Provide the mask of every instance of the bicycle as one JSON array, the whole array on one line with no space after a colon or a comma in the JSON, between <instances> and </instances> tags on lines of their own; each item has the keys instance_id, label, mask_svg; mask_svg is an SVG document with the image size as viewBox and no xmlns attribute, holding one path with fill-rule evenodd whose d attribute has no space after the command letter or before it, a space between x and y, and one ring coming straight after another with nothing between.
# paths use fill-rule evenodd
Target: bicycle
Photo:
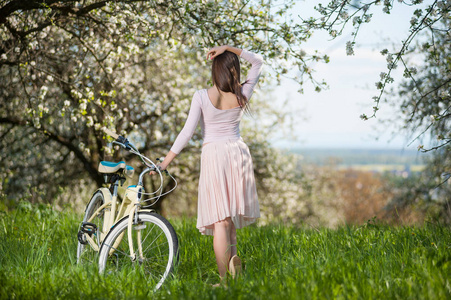
<instances>
[{"instance_id":1,"label":"bicycle","mask_svg":"<svg viewBox=\"0 0 451 300\"><path fill-rule=\"evenodd\" d=\"M94 193L85 210L85 214L78 233L77 263L92 263L98 259L99 273L134 270L138 265L144 272L151 284L155 285L154 290L158 290L172 271L178 258L178 241L176 233L170 222L150 208L163 196L171 192L177 187L177 183L173 176L166 172L176 184L170 191L163 193L163 177L162 172L153 161L145 156L127 139L106 129L106 133L115 139L113 142L133 154L139 156L145 168L140 174L136 185L127 186L122 202L118 201L118 185L123 185L127 177L133 177L134 169L122 161L117 163L105 161L100 162L98 171L104 175L106 183L110 184L109 188L101 187ZM143 176L151 171L156 171L160 177L160 187L152 193L145 193L143 185Z\"/></svg>"}]
</instances>

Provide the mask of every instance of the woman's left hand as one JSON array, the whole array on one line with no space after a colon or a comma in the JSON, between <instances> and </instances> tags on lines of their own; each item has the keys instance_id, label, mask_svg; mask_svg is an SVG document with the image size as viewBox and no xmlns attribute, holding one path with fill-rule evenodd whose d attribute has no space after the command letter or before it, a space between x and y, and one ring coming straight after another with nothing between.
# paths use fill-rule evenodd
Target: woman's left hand
<instances>
[{"instance_id":1,"label":"woman's left hand","mask_svg":"<svg viewBox=\"0 0 451 300\"><path fill-rule=\"evenodd\" d=\"M161 158L158 160L162 162L158 163L157 166L158 167L160 171L164 171L175 157L178 155L171 151L170 150L164 159ZM157 173L155 169L154 171L149 172L150 175L156 174ZM162 161L160 160L164 160Z\"/></svg>"},{"instance_id":2,"label":"woman's left hand","mask_svg":"<svg viewBox=\"0 0 451 300\"><path fill-rule=\"evenodd\" d=\"M209 50L207 54L207 61L209 58L212 59L221 54L227 51L228 46L226 45L222 45L224 46L216 46Z\"/></svg>"},{"instance_id":3,"label":"woman's left hand","mask_svg":"<svg viewBox=\"0 0 451 300\"><path fill-rule=\"evenodd\" d=\"M166 168L166 166L163 167L162 163L156 165L157 167L160 171L164 171ZM157 173L154 169L153 171L151 171L150 170L149 175L153 175Z\"/></svg>"}]
</instances>

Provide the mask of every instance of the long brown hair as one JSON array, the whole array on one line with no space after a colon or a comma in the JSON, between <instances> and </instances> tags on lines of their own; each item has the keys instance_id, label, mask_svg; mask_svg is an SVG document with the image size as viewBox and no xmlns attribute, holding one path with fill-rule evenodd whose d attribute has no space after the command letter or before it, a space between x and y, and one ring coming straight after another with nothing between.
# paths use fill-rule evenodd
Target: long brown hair
<instances>
[{"instance_id":1,"label":"long brown hair","mask_svg":"<svg viewBox=\"0 0 451 300\"><path fill-rule=\"evenodd\" d=\"M230 92L235 94L237 98L239 106L244 110L248 111L247 104L247 100L246 96L242 93L240 81L240 63L237 55L229 51L225 51L225 52L217 56L213 59L212 70L212 79L213 83L220 91L225 92Z\"/></svg>"}]
</instances>

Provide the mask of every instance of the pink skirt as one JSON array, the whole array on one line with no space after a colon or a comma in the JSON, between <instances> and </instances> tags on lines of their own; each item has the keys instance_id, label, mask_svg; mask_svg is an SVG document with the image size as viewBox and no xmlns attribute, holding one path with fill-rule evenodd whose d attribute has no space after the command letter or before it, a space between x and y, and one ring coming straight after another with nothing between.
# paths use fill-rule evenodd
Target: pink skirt
<instances>
[{"instance_id":1,"label":"pink skirt","mask_svg":"<svg viewBox=\"0 0 451 300\"><path fill-rule=\"evenodd\" d=\"M199 181L198 204L198 212L197 227L202 234L207 235L214 235L214 223L230 217L236 228L241 228L255 222L260 217L260 213L253 168L252 159L247 145L240 139L238 140L230 140L209 142L202 147L200 180Z\"/></svg>"}]
</instances>

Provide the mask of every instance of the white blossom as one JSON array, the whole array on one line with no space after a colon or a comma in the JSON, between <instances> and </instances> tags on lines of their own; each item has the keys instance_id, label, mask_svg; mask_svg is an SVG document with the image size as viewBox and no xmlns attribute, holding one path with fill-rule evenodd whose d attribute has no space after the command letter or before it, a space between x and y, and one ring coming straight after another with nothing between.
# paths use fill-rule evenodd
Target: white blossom
<instances>
[{"instance_id":1,"label":"white blossom","mask_svg":"<svg viewBox=\"0 0 451 300\"><path fill-rule=\"evenodd\" d=\"M88 116L87 118L87 122L86 125L89 126L89 127L94 125L94 122L92 116Z\"/></svg>"},{"instance_id":2,"label":"white blossom","mask_svg":"<svg viewBox=\"0 0 451 300\"><path fill-rule=\"evenodd\" d=\"M347 12L346 11L342 11L340 14L340 17L343 19L348 19L349 16Z\"/></svg>"},{"instance_id":3,"label":"white blossom","mask_svg":"<svg viewBox=\"0 0 451 300\"><path fill-rule=\"evenodd\" d=\"M348 41L346 44L346 53L349 57L349 55L354 55L353 42Z\"/></svg>"},{"instance_id":4,"label":"white blossom","mask_svg":"<svg viewBox=\"0 0 451 300\"><path fill-rule=\"evenodd\" d=\"M354 26L357 24L359 24L361 22L361 18L359 16L355 16L352 21Z\"/></svg>"},{"instance_id":5,"label":"white blossom","mask_svg":"<svg viewBox=\"0 0 451 300\"><path fill-rule=\"evenodd\" d=\"M450 91L444 90L442 90L439 95L440 95L441 98L445 98L450 97Z\"/></svg>"},{"instance_id":6,"label":"white blossom","mask_svg":"<svg viewBox=\"0 0 451 300\"><path fill-rule=\"evenodd\" d=\"M157 130L156 129L154 133L155 135L155 139L158 140L162 139L163 135L161 132L162 131Z\"/></svg>"},{"instance_id":7,"label":"white blossom","mask_svg":"<svg viewBox=\"0 0 451 300\"><path fill-rule=\"evenodd\" d=\"M112 148L110 147L105 147L104 150L105 154L108 155L112 155Z\"/></svg>"},{"instance_id":8,"label":"white blossom","mask_svg":"<svg viewBox=\"0 0 451 300\"><path fill-rule=\"evenodd\" d=\"M82 98L83 95L78 91L76 90L71 90L71 93L74 98L78 99Z\"/></svg>"},{"instance_id":9,"label":"white blossom","mask_svg":"<svg viewBox=\"0 0 451 300\"><path fill-rule=\"evenodd\" d=\"M41 129L41 126L40 119L38 118L34 118L33 121L35 127L39 129L40 127Z\"/></svg>"},{"instance_id":10,"label":"white blossom","mask_svg":"<svg viewBox=\"0 0 451 300\"><path fill-rule=\"evenodd\" d=\"M81 111L85 111L87 107L87 105L86 101L82 101L79 106L79 107Z\"/></svg>"},{"instance_id":11,"label":"white blossom","mask_svg":"<svg viewBox=\"0 0 451 300\"><path fill-rule=\"evenodd\" d=\"M393 63L393 55L392 54L388 54L386 60L388 64Z\"/></svg>"},{"instance_id":12,"label":"white blossom","mask_svg":"<svg viewBox=\"0 0 451 300\"><path fill-rule=\"evenodd\" d=\"M362 17L364 17L364 22L369 23L371 21L372 15L373 14L366 14Z\"/></svg>"}]
</instances>

